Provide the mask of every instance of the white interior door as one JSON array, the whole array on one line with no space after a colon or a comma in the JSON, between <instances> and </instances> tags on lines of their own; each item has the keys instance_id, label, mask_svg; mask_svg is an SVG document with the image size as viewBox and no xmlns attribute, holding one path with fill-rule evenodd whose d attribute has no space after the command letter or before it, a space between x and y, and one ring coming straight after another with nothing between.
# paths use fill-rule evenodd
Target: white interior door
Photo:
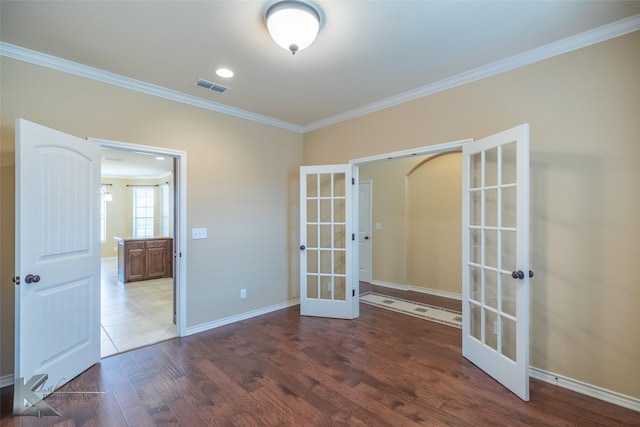
<instances>
[{"instance_id":1,"label":"white interior door","mask_svg":"<svg viewBox=\"0 0 640 427\"><path fill-rule=\"evenodd\" d=\"M463 146L463 347L463 355L524 400L529 400L529 149L529 125L523 125Z\"/></svg>"},{"instance_id":2,"label":"white interior door","mask_svg":"<svg viewBox=\"0 0 640 427\"><path fill-rule=\"evenodd\" d=\"M300 268L301 272L300 289L301 315L354 319L358 314L358 286L352 266L353 246L355 239L352 229L353 211L352 203L354 187L350 165L300 167L300 203L301 225Z\"/></svg>"},{"instance_id":3,"label":"white interior door","mask_svg":"<svg viewBox=\"0 0 640 427\"><path fill-rule=\"evenodd\" d=\"M358 224L359 267L359 281L368 282L370 283L372 279L372 266L371 211L372 205L371 192L372 180L360 180L358 190L358 215L359 219Z\"/></svg>"},{"instance_id":4,"label":"white interior door","mask_svg":"<svg viewBox=\"0 0 640 427\"><path fill-rule=\"evenodd\" d=\"M19 281L16 285L15 381L29 381L35 374L47 374L48 380L39 388L49 392L67 382L98 361L100 357L100 241L99 232L100 202L100 145L19 118L16 122L16 275ZM24 399L17 406L30 406Z\"/></svg>"}]
</instances>

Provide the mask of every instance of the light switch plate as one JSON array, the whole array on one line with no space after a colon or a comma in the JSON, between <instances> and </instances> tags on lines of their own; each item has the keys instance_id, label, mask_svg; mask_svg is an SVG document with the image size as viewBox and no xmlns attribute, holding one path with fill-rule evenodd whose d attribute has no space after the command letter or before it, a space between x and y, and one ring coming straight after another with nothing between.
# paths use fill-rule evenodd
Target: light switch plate
<instances>
[{"instance_id":1,"label":"light switch plate","mask_svg":"<svg viewBox=\"0 0 640 427\"><path fill-rule=\"evenodd\" d=\"M192 239L203 239L207 238L207 229L205 228L193 228L192 231Z\"/></svg>"},{"instance_id":2,"label":"light switch plate","mask_svg":"<svg viewBox=\"0 0 640 427\"><path fill-rule=\"evenodd\" d=\"M380 223L376 223L375 226L376 230L382 230L382 224Z\"/></svg>"}]
</instances>

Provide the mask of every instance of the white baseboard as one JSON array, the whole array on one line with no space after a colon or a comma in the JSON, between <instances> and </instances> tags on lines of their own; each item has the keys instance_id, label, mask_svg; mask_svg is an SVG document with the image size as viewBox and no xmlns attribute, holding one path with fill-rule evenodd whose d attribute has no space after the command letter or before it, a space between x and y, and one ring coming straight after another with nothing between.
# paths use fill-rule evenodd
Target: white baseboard
<instances>
[{"instance_id":1,"label":"white baseboard","mask_svg":"<svg viewBox=\"0 0 640 427\"><path fill-rule=\"evenodd\" d=\"M187 328L185 336L187 336L219 327L269 313L296 305L300 304L300 299L295 299L287 302L274 305L243 313L214 321L205 323Z\"/></svg>"},{"instance_id":2,"label":"white baseboard","mask_svg":"<svg viewBox=\"0 0 640 427\"><path fill-rule=\"evenodd\" d=\"M448 298L452 299L461 300L463 295L434 289L415 286L409 285L401 285L393 283L374 280L370 282L371 284L395 289L397 290L410 291Z\"/></svg>"},{"instance_id":3,"label":"white baseboard","mask_svg":"<svg viewBox=\"0 0 640 427\"><path fill-rule=\"evenodd\" d=\"M1 388L13 385L14 383L14 373L3 376L0 377L0 388Z\"/></svg>"},{"instance_id":4,"label":"white baseboard","mask_svg":"<svg viewBox=\"0 0 640 427\"><path fill-rule=\"evenodd\" d=\"M410 286L406 285L402 285L389 282L380 281L376 280L372 280L370 283L373 285L375 285L390 288L398 290L408 291Z\"/></svg>"},{"instance_id":5,"label":"white baseboard","mask_svg":"<svg viewBox=\"0 0 640 427\"><path fill-rule=\"evenodd\" d=\"M560 387L626 408L640 412L640 399L625 395L593 385L534 367L530 367L530 377L545 382L556 385Z\"/></svg>"}]
</instances>

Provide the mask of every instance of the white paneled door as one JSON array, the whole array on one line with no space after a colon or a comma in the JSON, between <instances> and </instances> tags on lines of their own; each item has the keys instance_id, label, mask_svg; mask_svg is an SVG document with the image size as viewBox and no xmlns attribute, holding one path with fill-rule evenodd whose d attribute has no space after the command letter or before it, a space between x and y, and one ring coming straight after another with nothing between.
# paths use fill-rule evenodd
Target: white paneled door
<instances>
[{"instance_id":1,"label":"white paneled door","mask_svg":"<svg viewBox=\"0 0 640 427\"><path fill-rule=\"evenodd\" d=\"M98 361L100 357L100 239L99 235L100 201L100 145L19 118L16 122L16 259L15 370L16 384L26 384L39 373L40 382L46 379L38 388L48 393L67 382ZM36 403L18 396L13 406L15 412Z\"/></svg>"},{"instance_id":2,"label":"white paneled door","mask_svg":"<svg viewBox=\"0 0 640 427\"><path fill-rule=\"evenodd\" d=\"M300 286L300 303L302 315L352 319L359 316L357 276L352 264L355 235L352 228L353 220L353 208L352 203L354 186L350 165L301 166L300 175L300 226L300 264L301 275Z\"/></svg>"},{"instance_id":3,"label":"white paneled door","mask_svg":"<svg viewBox=\"0 0 640 427\"><path fill-rule=\"evenodd\" d=\"M529 210L529 125L522 125L517 127L463 146L463 327L463 355L524 400L529 400L529 276Z\"/></svg>"},{"instance_id":4,"label":"white paneled door","mask_svg":"<svg viewBox=\"0 0 640 427\"><path fill-rule=\"evenodd\" d=\"M358 226L359 267L359 276L357 280L370 283L372 279L372 237L371 233L372 229L371 223L372 213L372 194L371 190L372 184L372 180L360 180L358 191L358 213L359 217Z\"/></svg>"}]
</instances>

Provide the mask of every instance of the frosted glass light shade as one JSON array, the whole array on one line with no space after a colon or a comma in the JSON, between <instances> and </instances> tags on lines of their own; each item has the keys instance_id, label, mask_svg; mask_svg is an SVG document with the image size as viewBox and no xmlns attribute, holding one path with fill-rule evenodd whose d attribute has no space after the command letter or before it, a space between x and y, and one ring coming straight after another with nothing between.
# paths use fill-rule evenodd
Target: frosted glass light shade
<instances>
[{"instance_id":1,"label":"frosted glass light shade","mask_svg":"<svg viewBox=\"0 0 640 427\"><path fill-rule=\"evenodd\" d=\"M313 43L318 33L320 25L320 18L318 13L313 7L306 3L292 0L285 0L272 5L267 12L266 18L268 31L275 42L284 49L289 50L294 54L298 51L304 49Z\"/></svg>"}]
</instances>

